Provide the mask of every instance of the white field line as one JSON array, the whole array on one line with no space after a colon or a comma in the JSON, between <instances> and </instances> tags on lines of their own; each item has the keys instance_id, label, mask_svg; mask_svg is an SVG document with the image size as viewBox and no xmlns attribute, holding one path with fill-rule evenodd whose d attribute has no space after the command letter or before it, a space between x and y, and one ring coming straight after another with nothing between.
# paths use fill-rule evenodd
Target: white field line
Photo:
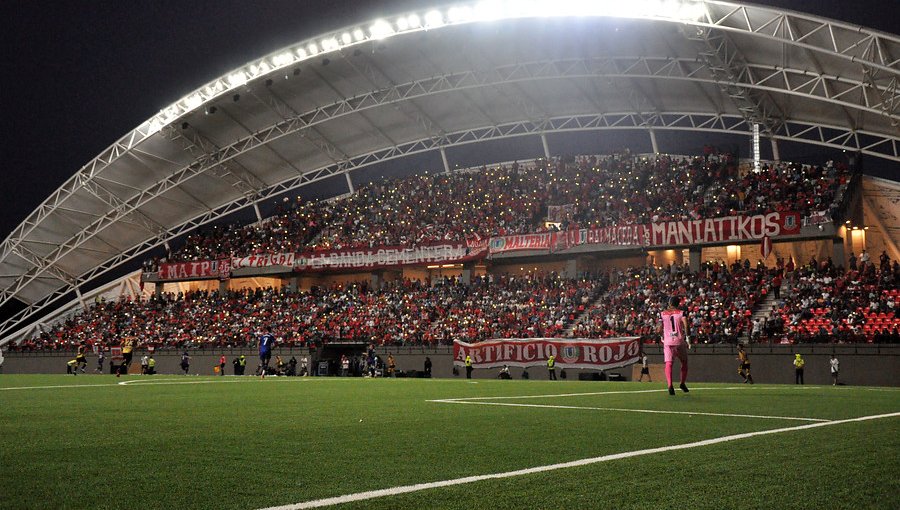
<instances>
[{"instance_id":1,"label":"white field line","mask_svg":"<svg viewBox=\"0 0 900 510\"><path fill-rule=\"evenodd\" d=\"M607 411L629 412L657 414L670 414L710 416L723 417L733 417L767 419L792 420L818 422L826 422L831 420L822 419L799 417L723 413L698 412L682 411L673 411L641 409L597 407L553 405L527 404L506 403L494 402L453 400L449 401L437 400L433 400L429 402L456 404L464 404L498 406L540 408L559 409L573 409Z\"/></svg>"},{"instance_id":2,"label":"white field line","mask_svg":"<svg viewBox=\"0 0 900 510\"><path fill-rule=\"evenodd\" d=\"M402 486L356 493L280 506L269 507L262 510L298 510L335 505L438 488L446 487L488 480L509 478L531 474L583 466L621 459L700 447L772 434L810 429L821 427L886 418L900 417L900 412L886 414L865 416L856 418L815 423L796 426L730 435L688 443L620 453L511 471Z\"/></svg>"},{"instance_id":3,"label":"white field line","mask_svg":"<svg viewBox=\"0 0 900 510\"><path fill-rule=\"evenodd\" d=\"M447 402L464 401L487 400L511 400L528 399L551 398L603 395L626 394L657 393L669 391L665 388L660 389L636 390L607 391L575 393L530 395L510 396L478 397L466 397L447 399L427 400L430 402ZM690 391L727 390L735 390L750 389L750 386L735 386L731 387L709 388L704 387L696 388L691 388Z\"/></svg>"}]
</instances>

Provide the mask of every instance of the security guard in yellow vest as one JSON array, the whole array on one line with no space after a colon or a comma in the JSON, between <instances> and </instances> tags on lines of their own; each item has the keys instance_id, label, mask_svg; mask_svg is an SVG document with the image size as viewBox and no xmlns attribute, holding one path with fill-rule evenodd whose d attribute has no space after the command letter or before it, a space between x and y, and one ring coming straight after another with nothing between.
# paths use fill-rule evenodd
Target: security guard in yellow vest
<instances>
[{"instance_id":1,"label":"security guard in yellow vest","mask_svg":"<svg viewBox=\"0 0 900 510\"><path fill-rule=\"evenodd\" d=\"M802 357L800 353L796 353L795 358L793 362L795 369L795 383L802 385L804 384L804 372L805 362Z\"/></svg>"},{"instance_id":2,"label":"security guard in yellow vest","mask_svg":"<svg viewBox=\"0 0 900 510\"><path fill-rule=\"evenodd\" d=\"M556 373L555 360L555 356L551 355L547 361L547 365L549 373L549 380L557 380Z\"/></svg>"},{"instance_id":3,"label":"security guard in yellow vest","mask_svg":"<svg viewBox=\"0 0 900 510\"><path fill-rule=\"evenodd\" d=\"M467 379L471 379L472 369L473 371L472 361L471 357L467 355L465 359L466 375Z\"/></svg>"},{"instance_id":4,"label":"security guard in yellow vest","mask_svg":"<svg viewBox=\"0 0 900 510\"><path fill-rule=\"evenodd\" d=\"M148 361L148 374L151 375L155 374L155 360L151 355Z\"/></svg>"}]
</instances>

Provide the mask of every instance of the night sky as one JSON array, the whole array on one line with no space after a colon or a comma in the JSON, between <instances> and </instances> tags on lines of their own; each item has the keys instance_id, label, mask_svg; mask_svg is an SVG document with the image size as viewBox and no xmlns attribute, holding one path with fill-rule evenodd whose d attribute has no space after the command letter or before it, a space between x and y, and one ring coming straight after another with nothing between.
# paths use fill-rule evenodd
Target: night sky
<instances>
[{"instance_id":1,"label":"night sky","mask_svg":"<svg viewBox=\"0 0 900 510\"><path fill-rule=\"evenodd\" d=\"M375 1L308 0L304 1L270 0L106 0L76 1L6 0L0 3L3 79L0 85L3 126L2 159L6 183L0 204L0 237L4 238L61 183L110 144L172 102L210 80L278 48L333 29L422 6L439 5L440 1L393 0ZM757 1L892 32L900 25L900 11L895 0L797 0L779 2Z\"/></svg>"}]
</instances>

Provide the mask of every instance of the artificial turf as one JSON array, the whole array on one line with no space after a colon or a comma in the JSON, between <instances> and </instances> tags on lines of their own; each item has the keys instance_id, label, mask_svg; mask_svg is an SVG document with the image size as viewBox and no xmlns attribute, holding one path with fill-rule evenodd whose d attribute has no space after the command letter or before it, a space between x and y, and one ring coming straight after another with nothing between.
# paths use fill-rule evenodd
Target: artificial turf
<instances>
[{"instance_id":1,"label":"artificial turf","mask_svg":"<svg viewBox=\"0 0 900 510\"><path fill-rule=\"evenodd\" d=\"M393 379L181 377L29 376L1 375L0 380L0 508L260 508L393 487L509 471L762 430L799 426L818 422L695 414L724 413L838 420L900 411L900 391L888 388L698 385L688 394L667 395L660 384L581 382ZM663 452L583 466L396 495L347 504L343 508L900 508L900 416L760 436L683 450ZM520 407L433 402L433 400L491 397L469 401L570 407ZM587 408L650 410L689 414L642 413ZM491 399L496 397L578 394L524 399Z\"/></svg>"}]
</instances>

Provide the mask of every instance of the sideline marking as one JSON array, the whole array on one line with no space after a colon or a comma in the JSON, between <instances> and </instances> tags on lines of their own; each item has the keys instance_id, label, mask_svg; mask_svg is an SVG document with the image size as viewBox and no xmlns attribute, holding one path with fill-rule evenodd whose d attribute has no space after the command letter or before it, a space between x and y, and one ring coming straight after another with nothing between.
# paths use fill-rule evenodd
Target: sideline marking
<instances>
[{"instance_id":1,"label":"sideline marking","mask_svg":"<svg viewBox=\"0 0 900 510\"><path fill-rule=\"evenodd\" d=\"M886 414L865 416L851 419L824 422L738 434L676 445L620 453L512 471L467 477L381 489L285 505L269 507L261 510L298 510L335 505L438 488L453 486L487 480L508 478L562 469L590 465L615 460L652 454L694 448L771 434L781 433L884 418L900 417L900 412Z\"/></svg>"},{"instance_id":2,"label":"sideline marking","mask_svg":"<svg viewBox=\"0 0 900 510\"><path fill-rule=\"evenodd\" d=\"M439 402L444 403L464 401L489 400L508 400L563 397L605 395L620 394L631 394L654 393L667 392L666 388L660 389L636 390L624 390L593 392L575 393L510 396L463 397L459 398L444 399L426 400L429 402ZM749 386L735 386L731 387L705 387L691 388L691 391L710 390L738 390L749 389Z\"/></svg>"},{"instance_id":3,"label":"sideline marking","mask_svg":"<svg viewBox=\"0 0 900 510\"><path fill-rule=\"evenodd\" d=\"M499 406L541 408L560 409L573 409L628 412L658 414L670 414L693 415L725 417L733 417L789 420L820 422L827 422L831 420L814 418L744 414L677 411L673 411L640 409L569 406L559 405L523 404L477 401L447 400L433 400L429 402L456 404L488 405Z\"/></svg>"}]
</instances>

